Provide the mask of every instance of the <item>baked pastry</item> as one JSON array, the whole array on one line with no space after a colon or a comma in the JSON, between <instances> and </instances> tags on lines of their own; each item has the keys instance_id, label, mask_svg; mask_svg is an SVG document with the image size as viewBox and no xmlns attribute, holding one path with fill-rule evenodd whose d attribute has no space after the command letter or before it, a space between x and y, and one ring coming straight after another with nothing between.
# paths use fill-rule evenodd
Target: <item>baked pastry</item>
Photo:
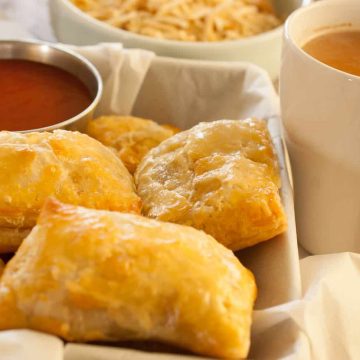
<instances>
[{"instance_id":1,"label":"baked pastry","mask_svg":"<svg viewBox=\"0 0 360 360\"><path fill-rule=\"evenodd\" d=\"M65 202L82 205L87 207L139 213L141 208L141 202L135 191L132 177L118 158L108 149L97 141L84 134L62 130L57 130L52 133L46 132L39 133L35 132L25 134L1 131L0 134L0 252L6 252L15 251L23 239L35 224L39 211L46 198L52 195Z\"/></svg>"},{"instance_id":2,"label":"baked pastry","mask_svg":"<svg viewBox=\"0 0 360 360\"><path fill-rule=\"evenodd\" d=\"M203 230L214 237L225 246L235 251L269 239L283 232L286 228L286 219L278 191L280 183L278 163L268 130L264 121L253 119L241 120L223 120L199 124L191 129L175 135L162 143L147 154L139 165L135 177L138 192L143 202L143 213L147 216L160 220L189 225Z\"/></svg>"},{"instance_id":3,"label":"baked pastry","mask_svg":"<svg viewBox=\"0 0 360 360\"><path fill-rule=\"evenodd\" d=\"M102 116L89 122L86 133L103 143L104 145L109 146L115 149L118 155L128 169L130 173L134 173L139 162L148 151L159 144L164 140L170 137L179 130L175 127L167 125L160 125L151 120L128 116Z\"/></svg>"},{"instance_id":4,"label":"baked pastry","mask_svg":"<svg viewBox=\"0 0 360 360\"><path fill-rule=\"evenodd\" d=\"M248 355L252 310L256 294L256 287L253 276L231 252L205 233L189 227L168 223L163 223L133 214L86 209L49 200L41 211L37 225L23 242L18 251L6 267L0 282L0 329L29 328L57 335L69 341L116 340L144 340L153 339L174 344L201 354L229 359L242 358Z\"/></svg>"}]
</instances>

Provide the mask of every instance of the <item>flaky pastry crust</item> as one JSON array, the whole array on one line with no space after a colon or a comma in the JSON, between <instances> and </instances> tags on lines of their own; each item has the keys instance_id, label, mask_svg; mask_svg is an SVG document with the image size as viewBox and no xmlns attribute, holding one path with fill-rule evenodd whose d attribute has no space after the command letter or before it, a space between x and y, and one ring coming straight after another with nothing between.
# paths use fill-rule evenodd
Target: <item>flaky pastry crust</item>
<instances>
[{"instance_id":1,"label":"flaky pastry crust","mask_svg":"<svg viewBox=\"0 0 360 360\"><path fill-rule=\"evenodd\" d=\"M86 209L49 200L41 212L37 225L23 242L18 251L8 264L0 281L0 329L29 328L54 334L71 341L153 339L174 344L201 354L230 359L246 358L249 347L252 310L256 294L256 287L253 276L231 252L205 233L189 227L157 221L131 214Z\"/></svg>"},{"instance_id":2,"label":"flaky pastry crust","mask_svg":"<svg viewBox=\"0 0 360 360\"><path fill-rule=\"evenodd\" d=\"M128 169L130 173L134 173L139 163L145 154L152 148L179 131L177 128L169 125L160 125L151 120L130 116L114 116L102 116L89 122L87 129L87 133L107 146L114 148L120 158Z\"/></svg>"},{"instance_id":3,"label":"flaky pastry crust","mask_svg":"<svg viewBox=\"0 0 360 360\"><path fill-rule=\"evenodd\" d=\"M139 165L135 177L138 193L142 199L144 214L155 219L188 225L201 229L213 236L224 245L233 250L238 250L269 239L283 232L287 225L286 218L278 191L280 184L278 162L265 121L253 119L241 120L223 120L199 124L191 129L177 134L163 142L147 154Z\"/></svg>"},{"instance_id":4,"label":"flaky pastry crust","mask_svg":"<svg viewBox=\"0 0 360 360\"><path fill-rule=\"evenodd\" d=\"M0 131L0 252L14 251L35 224L40 209L47 197L54 196L62 201L87 207L140 213L141 202L136 194L132 178L128 171L117 157L108 149L97 141L84 134L62 130L57 130L52 133L46 132L40 133L36 132L24 134Z\"/></svg>"}]
</instances>

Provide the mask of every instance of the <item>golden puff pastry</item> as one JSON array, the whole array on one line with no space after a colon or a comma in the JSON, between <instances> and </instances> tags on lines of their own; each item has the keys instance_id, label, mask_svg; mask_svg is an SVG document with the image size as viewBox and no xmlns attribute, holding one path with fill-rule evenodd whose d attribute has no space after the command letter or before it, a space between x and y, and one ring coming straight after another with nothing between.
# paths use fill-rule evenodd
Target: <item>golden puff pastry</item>
<instances>
[{"instance_id":1,"label":"golden puff pastry","mask_svg":"<svg viewBox=\"0 0 360 360\"><path fill-rule=\"evenodd\" d=\"M144 155L152 148L179 131L177 128L169 125L160 125L151 120L128 116L102 116L89 122L87 129L87 133L101 142L105 145L114 148L121 159L129 171L133 174Z\"/></svg>"},{"instance_id":2,"label":"golden puff pastry","mask_svg":"<svg viewBox=\"0 0 360 360\"><path fill-rule=\"evenodd\" d=\"M235 251L269 239L283 232L286 228L286 218L278 191L280 184L278 164L274 149L265 122L255 119L241 120L223 120L206 123L201 123L189 130L178 134L166 140L147 154L139 165L135 177L138 193L143 201L143 210L145 215L160 220L189 225L203 230L214 237L225 246Z\"/></svg>"},{"instance_id":3,"label":"golden puff pastry","mask_svg":"<svg viewBox=\"0 0 360 360\"><path fill-rule=\"evenodd\" d=\"M40 133L36 132L24 134L0 131L0 252L8 252L16 250L22 240L35 224L40 209L46 198L52 195L65 202L96 208L139 213L141 208L141 202L135 191L132 177L118 158L108 149L97 141L84 134L62 130L58 130L52 133L44 132Z\"/></svg>"},{"instance_id":4,"label":"golden puff pastry","mask_svg":"<svg viewBox=\"0 0 360 360\"><path fill-rule=\"evenodd\" d=\"M8 263L0 282L0 329L29 328L54 334L70 341L115 340L157 340L173 344L201 354L222 358L235 359L246 357L249 347L252 311L256 295L256 287L252 273L242 266L232 252L204 233L193 228L154 220L131 214L88 209L64 204L51 199L43 207L37 225L23 242L13 259Z\"/></svg>"}]
</instances>

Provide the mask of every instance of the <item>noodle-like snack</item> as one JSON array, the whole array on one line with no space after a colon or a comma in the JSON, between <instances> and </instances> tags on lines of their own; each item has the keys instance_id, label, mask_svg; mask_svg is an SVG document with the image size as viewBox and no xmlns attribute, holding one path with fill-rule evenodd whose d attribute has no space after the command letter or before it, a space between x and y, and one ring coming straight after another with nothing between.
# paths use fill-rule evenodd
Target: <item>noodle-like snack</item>
<instances>
[{"instance_id":1,"label":"noodle-like snack","mask_svg":"<svg viewBox=\"0 0 360 360\"><path fill-rule=\"evenodd\" d=\"M268 31L278 26L281 22L275 15L269 0L70 0L79 8L90 16L116 27L143 35L163 39L186 41L218 41L239 39Z\"/></svg>"}]
</instances>

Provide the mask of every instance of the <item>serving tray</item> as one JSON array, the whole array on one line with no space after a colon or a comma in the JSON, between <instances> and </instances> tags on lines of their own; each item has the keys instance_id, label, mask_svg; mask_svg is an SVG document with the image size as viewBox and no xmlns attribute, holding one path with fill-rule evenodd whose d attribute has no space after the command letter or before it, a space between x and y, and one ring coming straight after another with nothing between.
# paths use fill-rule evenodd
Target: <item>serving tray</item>
<instances>
[{"instance_id":1,"label":"serving tray","mask_svg":"<svg viewBox=\"0 0 360 360\"><path fill-rule=\"evenodd\" d=\"M75 49L95 63L101 73L105 82L103 101L100 105L101 114L117 113L117 109L128 109L122 112L152 119L161 123L170 123L184 130L202 121L210 121L223 118L240 119L252 116L267 119L269 128L279 159L282 183L281 195L288 219L288 231L278 237L249 249L238 252L237 256L255 275L258 288L258 297L255 308L259 310L297 299L301 297L301 287L290 169L286 160L286 149L282 139L278 105L278 98L267 73L254 65L243 63L211 63L202 61L180 60L152 57L137 50L123 50L120 45L110 44L103 44L98 46ZM62 343L59 339L34 332L15 330L7 332L0 332L0 337L5 333L11 333L10 342L13 346L14 356L10 359L37 359L95 360L118 359L175 359L183 356L190 357L190 355L179 355L178 350L165 346L136 344L133 351L133 344L121 344L122 348L109 344L93 345ZM55 342L62 345L52 347L47 353L45 344ZM25 350L31 348L31 353Z\"/></svg>"}]
</instances>

